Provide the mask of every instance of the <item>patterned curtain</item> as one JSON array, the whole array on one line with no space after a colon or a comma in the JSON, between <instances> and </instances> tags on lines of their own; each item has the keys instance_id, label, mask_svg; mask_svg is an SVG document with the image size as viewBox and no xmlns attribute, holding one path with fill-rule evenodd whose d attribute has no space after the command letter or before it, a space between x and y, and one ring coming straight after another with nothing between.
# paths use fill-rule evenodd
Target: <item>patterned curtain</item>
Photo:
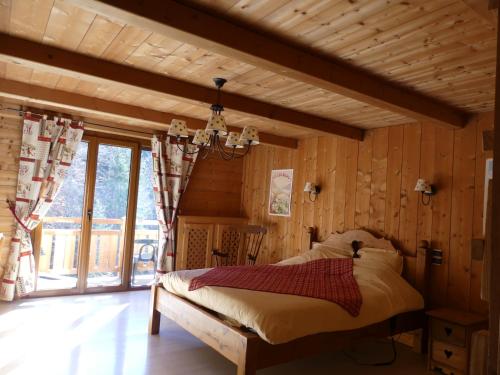
<instances>
[{"instance_id":1,"label":"patterned curtain","mask_svg":"<svg viewBox=\"0 0 500 375\"><path fill-rule=\"evenodd\" d=\"M49 209L60 188L80 142L84 131L82 122L74 122L68 119L55 118L49 121L46 116L41 117L26 113L24 118L16 197L14 202L9 202L10 208L16 220L15 232L11 241L9 253L3 276L0 285L0 300L9 301L13 300L15 291L18 296L22 296L34 290L35 280L35 271L30 232L38 225Z\"/></svg>"},{"instance_id":2,"label":"patterned curtain","mask_svg":"<svg viewBox=\"0 0 500 375\"><path fill-rule=\"evenodd\" d=\"M175 233L174 229L178 205L181 197L186 188L198 154L187 155L197 150L195 145L187 145L186 155L183 151L185 146L176 143L175 139L168 137L164 140L155 136L152 140L153 174L153 184L157 217L163 236L160 236L158 261L157 270L157 276L174 270L175 266L175 243L174 245Z\"/></svg>"}]
</instances>

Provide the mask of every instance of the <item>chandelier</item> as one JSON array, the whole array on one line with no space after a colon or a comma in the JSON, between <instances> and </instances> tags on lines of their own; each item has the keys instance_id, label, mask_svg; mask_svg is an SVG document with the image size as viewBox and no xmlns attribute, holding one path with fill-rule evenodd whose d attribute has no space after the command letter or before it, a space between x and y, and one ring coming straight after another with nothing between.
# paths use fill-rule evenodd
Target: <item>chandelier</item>
<instances>
[{"instance_id":1,"label":"chandelier","mask_svg":"<svg viewBox=\"0 0 500 375\"><path fill-rule=\"evenodd\" d=\"M212 111L205 129L197 129L191 143L197 147L196 151L188 153L189 139L187 124L184 120L173 119L167 135L176 137L177 147L182 150L184 154L195 154L204 159L210 154L218 154L223 160L231 160L244 157L249 151L251 146L259 144L259 135L256 127L252 126L246 126L241 133L232 131L228 132L225 120L222 114L224 108L220 101L221 93L221 89L227 81L225 78L214 78L213 80L217 89L217 102L209 107ZM245 149L241 152L236 153L236 149ZM226 138L224 145L222 138Z\"/></svg>"}]
</instances>

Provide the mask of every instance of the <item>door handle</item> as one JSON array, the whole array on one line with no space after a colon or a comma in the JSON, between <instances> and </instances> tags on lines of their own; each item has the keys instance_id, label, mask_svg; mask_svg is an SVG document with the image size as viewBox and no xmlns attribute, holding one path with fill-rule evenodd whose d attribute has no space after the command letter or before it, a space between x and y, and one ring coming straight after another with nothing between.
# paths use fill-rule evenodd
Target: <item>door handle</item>
<instances>
[{"instance_id":1,"label":"door handle","mask_svg":"<svg viewBox=\"0 0 500 375\"><path fill-rule=\"evenodd\" d=\"M90 209L88 210L87 211L87 216L89 222L90 220L91 222L92 218L93 213L91 209Z\"/></svg>"}]
</instances>

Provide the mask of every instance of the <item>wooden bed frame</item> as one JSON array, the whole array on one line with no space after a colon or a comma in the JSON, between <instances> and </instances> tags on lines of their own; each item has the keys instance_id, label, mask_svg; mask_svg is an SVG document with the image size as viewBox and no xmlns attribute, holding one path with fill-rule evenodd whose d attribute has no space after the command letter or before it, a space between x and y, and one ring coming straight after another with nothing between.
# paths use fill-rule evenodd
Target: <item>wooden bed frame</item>
<instances>
[{"instance_id":1,"label":"wooden bed frame","mask_svg":"<svg viewBox=\"0 0 500 375\"><path fill-rule=\"evenodd\" d=\"M172 320L221 354L236 365L238 375L252 375L259 369L324 352L338 350L349 347L353 343L361 338L378 337L387 337L400 333L425 327L425 316L423 310L400 314L382 322L355 330L321 333L303 337L286 343L274 345L262 340L257 334L231 326L216 316L215 313L196 304L169 292L159 285L153 285L152 289L150 313L149 333L153 335L159 332L161 314ZM416 256L405 256L405 265L409 265L414 272L414 277L406 278L426 299L428 274L430 270L430 251L424 241L417 250ZM376 247L397 251L389 240L377 238L364 230L355 230L340 234L333 234L331 238L346 241L358 240L362 242L364 247Z\"/></svg>"}]
</instances>

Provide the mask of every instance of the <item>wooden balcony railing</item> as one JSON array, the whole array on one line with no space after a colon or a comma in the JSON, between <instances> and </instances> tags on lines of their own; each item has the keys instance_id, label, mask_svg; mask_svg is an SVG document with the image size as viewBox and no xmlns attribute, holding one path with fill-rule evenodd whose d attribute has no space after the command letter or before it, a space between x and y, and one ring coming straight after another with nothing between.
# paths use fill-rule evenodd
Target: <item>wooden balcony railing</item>
<instances>
[{"instance_id":1,"label":"wooden balcony railing","mask_svg":"<svg viewBox=\"0 0 500 375\"><path fill-rule=\"evenodd\" d=\"M76 275L81 232L81 217L48 217L43 219L41 231L41 238L38 242L40 248L34 250L39 252L38 272L48 274L52 273L69 276ZM89 263L89 273L107 273L120 271L122 261L125 232L125 219L93 218L92 222L93 226L90 244ZM154 243L158 238L158 225L156 220L138 220L136 225L133 254L135 260L144 241L139 240L151 239ZM138 264L137 268L139 272L152 268L152 263L148 264ZM69 229L57 228L57 226L70 227ZM152 229L143 229L148 226Z\"/></svg>"}]
</instances>

